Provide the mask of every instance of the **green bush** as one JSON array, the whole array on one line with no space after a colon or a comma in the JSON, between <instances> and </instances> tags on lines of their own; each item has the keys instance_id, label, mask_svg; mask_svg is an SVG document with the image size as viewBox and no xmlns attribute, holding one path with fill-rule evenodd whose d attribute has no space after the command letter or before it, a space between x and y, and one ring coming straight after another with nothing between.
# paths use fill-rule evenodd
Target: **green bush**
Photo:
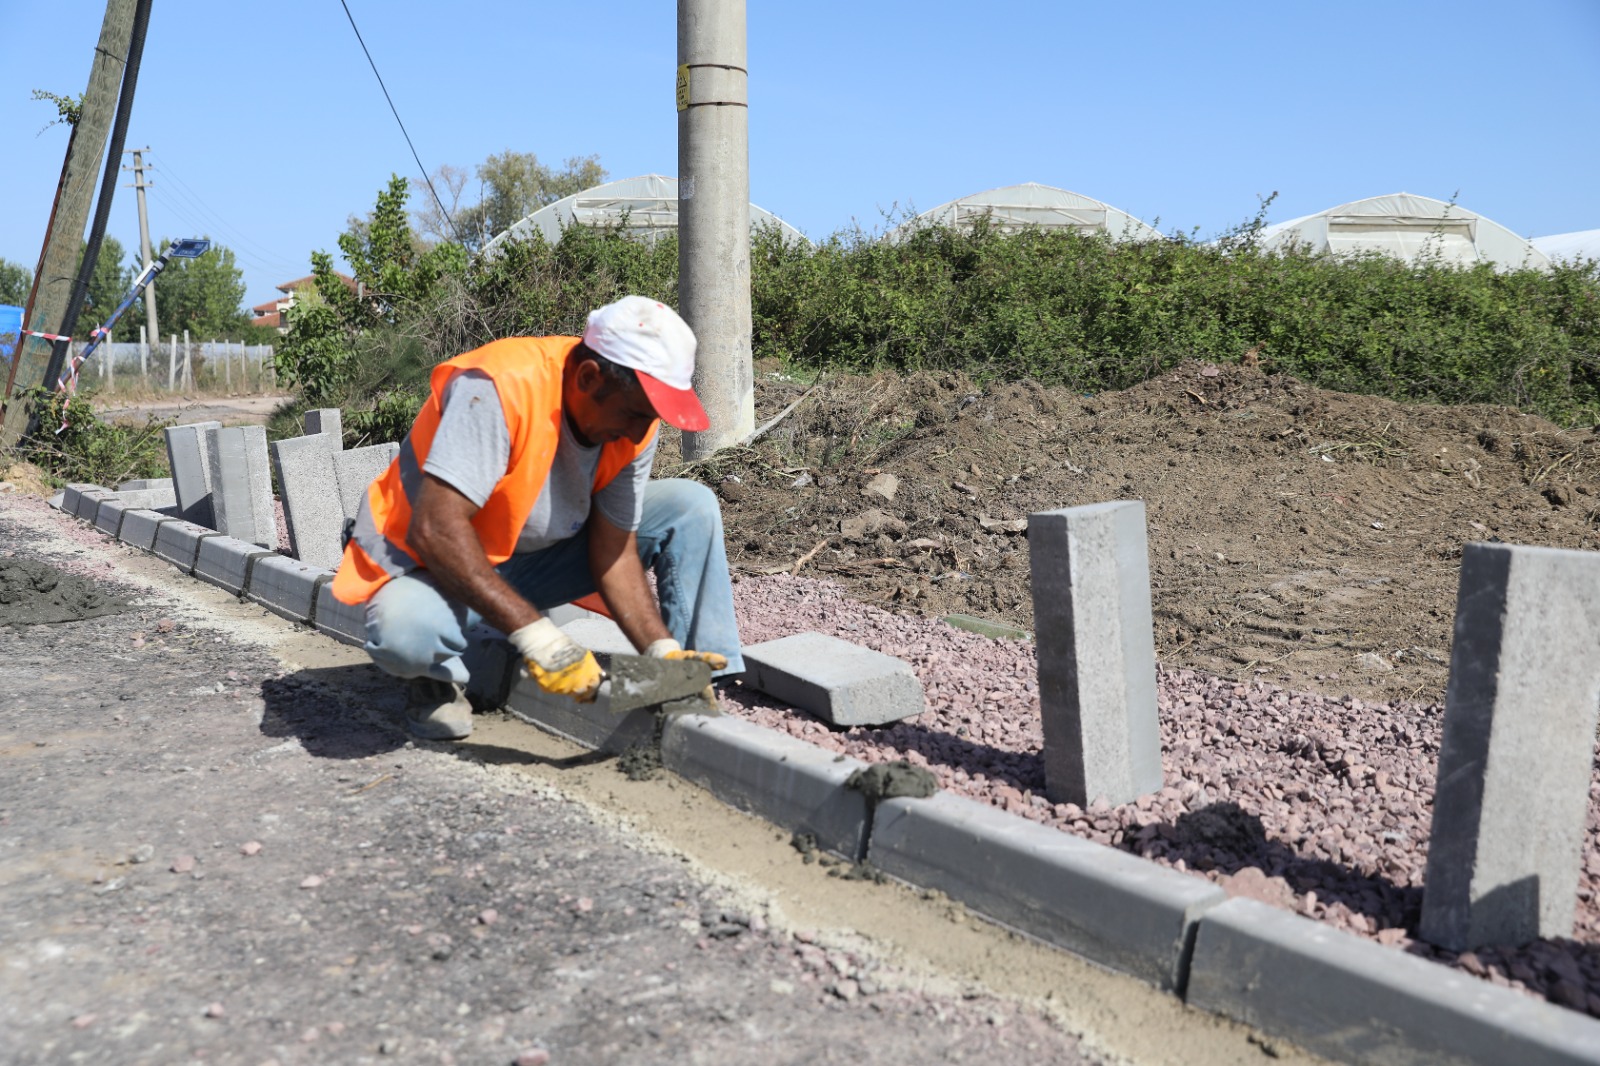
<instances>
[{"instance_id":1,"label":"green bush","mask_svg":"<svg viewBox=\"0 0 1600 1066\"><path fill-rule=\"evenodd\" d=\"M125 479L167 477L168 465L163 429L173 424L171 420L147 419L143 426L125 426L102 422L94 413L88 399L36 388L27 395L28 407L38 413L40 427L34 435L20 439L16 447L19 457L40 467L53 484L88 483L114 488Z\"/></svg>"},{"instance_id":2,"label":"green bush","mask_svg":"<svg viewBox=\"0 0 1600 1066\"><path fill-rule=\"evenodd\" d=\"M1485 265L1460 270L1426 257L1415 266L1375 254L1351 257L1259 250L1260 216L1210 245L1186 239L1123 243L1072 231L1002 232L983 221L967 230L924 227L893 244L857 230L834 235L814 246L786 243L776 228L758 229L752 239L753 353L809 369L961 371L981 380L1028 378L1089 393L1129 387L1190 359L1230 364L1250 353L1266 366L1326 388L1416 401L1513 404L1564 424L1600 421L1600 281L1587 265L1498 272ZM677 304L678 244L673 234L647 243L626 236L621 227L570 227L552 244L538 235L503 244L496 256L467 264L453 245L418 256L402 236L404 191L402 182L382 195L367 245L345 249L383 302L357 305L345 291L320 284L330 310L298 314L279 354L279 375L302 386L308 405L345 404L346 426L380 439L406 427L425 393L427 370L438 362L498 337L581 332L587 311L629 292ZM332 269L321 255L318 278Z\"/></svg>"}]
</instances>

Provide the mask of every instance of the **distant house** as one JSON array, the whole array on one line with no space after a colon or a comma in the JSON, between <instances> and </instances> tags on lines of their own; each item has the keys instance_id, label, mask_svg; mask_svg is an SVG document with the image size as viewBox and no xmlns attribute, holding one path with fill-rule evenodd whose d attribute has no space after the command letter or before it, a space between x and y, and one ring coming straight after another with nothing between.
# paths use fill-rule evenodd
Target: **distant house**
<instances>
[{"instance_id":1,"label":"distant house","mask_svg":"<svg viewBox=\"0 0 1600 1066\"><path fill-rule=\"evenodd\" d=\"M281 333L286 332L288 327L286 313L295 301L295 295L299 290L314 287L317 278L313 275L280 284L276 288L285 296L253 307L251 325L276 329ZM360 293L359 283L353 278L336 271L335 275L352 293Z\"/></svg>"}]
</instances>

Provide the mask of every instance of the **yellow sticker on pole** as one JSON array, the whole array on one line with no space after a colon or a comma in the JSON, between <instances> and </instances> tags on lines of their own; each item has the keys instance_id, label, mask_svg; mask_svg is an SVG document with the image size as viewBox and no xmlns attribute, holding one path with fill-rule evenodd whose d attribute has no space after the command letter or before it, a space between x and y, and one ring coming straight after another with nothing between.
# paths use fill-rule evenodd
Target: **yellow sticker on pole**
<instances>
[{"instance_id":1,"label":"yellow sticker on pole","mask_svg":"<svg viewBox=\"0 0 1600 1066\"><path fill-rule=\"evenodd\" d=\"M676 107L679 112L688 109L690 99L690 68L688 64L682 64L677 67L676 88Z\"/></svg>"}]
</instances>

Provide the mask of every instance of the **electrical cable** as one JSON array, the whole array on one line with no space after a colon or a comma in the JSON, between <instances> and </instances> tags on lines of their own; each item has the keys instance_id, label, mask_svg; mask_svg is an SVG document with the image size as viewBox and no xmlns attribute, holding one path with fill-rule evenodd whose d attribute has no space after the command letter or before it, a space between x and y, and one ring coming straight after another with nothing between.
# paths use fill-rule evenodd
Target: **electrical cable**
<instances>
[{"instance_id":1,"label":"electrical cable","mask_svg":"<svg viewBox=\"0 0 1600 1066\"><path fill-rule=\"evenodd\" d=\"M410 149L419 171L428 187L442 216L445 218L456 238L457 243L465 244L453 219L444 207L431 179L423 165L374 61L363 40L346 0L340 0L352 28L397 122Z\"/></svg>"},{"instance_id":2,"label":"electrical cable","mask_svg":"<svg viewBox=\"0 0 1600 1066\"><path fill-rule=\"evenodd\" d=\"M216 231L228 239L228 243L239 257L270 268L274 272L291 271L297 268L291 261L278 259L274 253L231 225L221 213L214 209L174 170L168 157L152 151L148 154L153 162L145 169L157 172L171 181L165 190L160 182L151 182L147 187L192 226L197 222L196 216L205 221L198 228ZM177 211L180 203L190 210Z\"/></svg>"}]
</instances>

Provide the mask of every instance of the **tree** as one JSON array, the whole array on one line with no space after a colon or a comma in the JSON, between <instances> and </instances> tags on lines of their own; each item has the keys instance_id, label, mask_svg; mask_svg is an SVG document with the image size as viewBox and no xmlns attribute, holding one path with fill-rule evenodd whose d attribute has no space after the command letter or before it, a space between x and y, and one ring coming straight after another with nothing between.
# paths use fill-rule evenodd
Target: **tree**
<instances>
[{"instance_id":1,"label":"tree","mask_svg":"<svg viewBox=\"0 0 1600 1066\"><path fill-rule=\"evenodd\" d=\"M597 155L567 158L558 170L540 162L536 154L509 150L492 155L474 169L481 185L478 203L464 207L458 206L467 181L464 171L445 164L431 175L453 226L446 225L446 216L431 198L416 212L418 231L428 238L460 242L470 251L480 250L489 240L539 208L605 181L608 176Z\"/></svg>"},{"instance_id":2,"label":"tree","mask_svg":"<svg viewBox=\"0 0 1600 1066\"><path fill-rule=\"evenodd\" d=\"M87 337L91 330L101 325L111 315L131 286L136 271L131 265L124 263L125 253L122 245L113 237L105 236L102 240L98 257L89 280L87 297L80 315L74 336ZM87 249L87 242L82 242L75 269L81 268L84 253ZM127 329L125 323L119 330L125 334Z\"/></svg>"},{"instance_id":3,"label":"tree","mask_svg":"<svg viewBox=\"0 0 1600 1066\"><path fill-rule=\"evenodd\" d=\"M32 282L32 272L25 266L0 258L0 304L20 306L25 304Z\"/></svg>"},{"instance_id":4,"label":"tree","mask_svg":"<svg viewBox=\"0 0 1600 1066\"><path fill-rule=\"evenodd\" d=\"M187 329L195 340L237 337L249 323L250 315L240 307L246 288L232 250L214 243L206 253L194 259L171 259L156 280L162 332L178 335ZM165 251L172 241L163 238L159 251ZM142 313L134 321L143 321Z\"/></svg>"}]
</instances>

